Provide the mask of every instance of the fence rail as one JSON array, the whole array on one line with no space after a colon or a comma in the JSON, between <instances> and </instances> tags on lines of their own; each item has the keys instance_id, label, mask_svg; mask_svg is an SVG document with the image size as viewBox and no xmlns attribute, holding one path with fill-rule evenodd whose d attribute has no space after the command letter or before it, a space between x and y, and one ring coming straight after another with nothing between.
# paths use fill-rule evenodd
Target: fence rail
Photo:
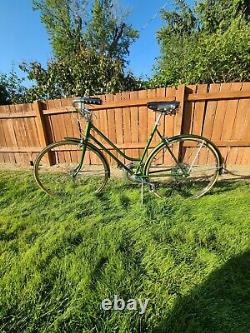
<instances>
[{"instance_id":1,"label":"fence rail","mask_svg":"<svg viewBox=\"0 0 250 333\"><path fill-rule=\"evenodd\" d=\"M152 89L99 96L103 99L103 105L90 107L95 110L94 123L102 131L120 148L129 155L134 157L140 154L146 142L156 117L156 113L147 109L146 105L149 101L180 100L180 109L175 117L166 116L160 125L160 130L164 135L169 136L185 133L204 135L218 145L227 164L250 166L250 81L233 83L193 85ZM27 165L33 162L38 152L49 143L60 140L66 136L80 136L75 118L80 117L72 107L72 98L33 102L35 103L4 106L0 106L0 163ZM153 145L157 145L157 138L154 138Z\"/></svg>"}]
</instances>

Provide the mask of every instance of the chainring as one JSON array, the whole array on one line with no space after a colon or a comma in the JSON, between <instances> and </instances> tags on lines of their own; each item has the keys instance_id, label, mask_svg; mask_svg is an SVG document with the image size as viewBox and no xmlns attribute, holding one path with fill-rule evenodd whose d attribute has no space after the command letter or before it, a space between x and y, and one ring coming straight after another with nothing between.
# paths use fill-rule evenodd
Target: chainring
<instances>
[{"instance_id":1,"label":"chainring","mask_svg":"<svg viewBox=\"0 0 250 333\"><path fill-rule=\"evenodd\" d=\"M138 180L136 180L136 176L135 175L131 175L127 170L124 170L124 172L126 179L130 181L130 182L137 183L138 183ZM132 162L127 165L125 166L128 168L133 172L135 173L136 170L138 166L138 164Z\"/></svg>"}]
</instances>

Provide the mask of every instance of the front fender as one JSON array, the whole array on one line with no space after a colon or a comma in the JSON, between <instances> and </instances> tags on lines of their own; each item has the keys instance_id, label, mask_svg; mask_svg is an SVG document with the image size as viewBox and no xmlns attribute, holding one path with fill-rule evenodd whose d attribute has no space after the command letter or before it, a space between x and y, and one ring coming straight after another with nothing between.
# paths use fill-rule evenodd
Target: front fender
<instances>
[{"instance_id":1,"label":"front fender","mask_svg":"<svg viewBox=\"0 0 250 333\"><path fill-rule=\"evenodd\" d=\"M81 139L80 138L70 137L66 137L63 139L68 140L78 143L81 143Z\"/></svg>"}]
</instances>

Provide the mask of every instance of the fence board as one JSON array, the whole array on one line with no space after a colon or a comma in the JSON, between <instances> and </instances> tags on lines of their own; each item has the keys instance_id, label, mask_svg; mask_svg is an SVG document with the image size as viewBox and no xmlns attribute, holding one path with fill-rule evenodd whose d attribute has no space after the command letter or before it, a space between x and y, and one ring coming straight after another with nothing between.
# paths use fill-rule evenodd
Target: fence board
<instances>
[{"instance_id":1,"label":"fence board","mask_svg":"<svg viewBox=\"0 0 250 333\"><path fill-rule=\"evenodd\" d=\"M244 99L240 99L239 102L237 115L235 123L235 133L233 133L233 137L235 140L239 140L241 141L245 140L247 135L248 135L247 128L249 122L250 122L249 101L250 100ZM248 156L250 153L250 147L239 147L238 150L238 155L236 160L236 164L239 165L244 165L246 160L248 160ZM242 88L242 92L249 91L250 85L249 83L243 83Z\"/></svg>"},{"instance_id":2,"label":"fence board","mask_svg":"<svg viewBox=\"0 0 250 333\"><path fill-rule=\"evenodd\" d=\"M130 108L131 118L131 146L134 145L135 145L136 148L132 150L131 156L135 158L139 156L139 151L138 147L139 139L139 111L137 106L133 106ZM131 100L135 100L138 99L138 92L136 91L130 93L130 98Z\"/></svg>"},{"instance_id":3,"label":"fence board","mask_svg":"<svg viewBox=\"0 0 250 333\"><path fill-rule=\"evenodd\" d=\"M226 100L219 100L217 105L213 127L211 139L213 141L219 141L221 138L222 130L224 122L226 110L227 110L228 100L224 99ZM222 93L230 89L231 89L231 84L222 83L220 88L220 92ZM224 148L221 148L221 152L224 159L226 159L227 153L227 148L222 147Z\"/></svg>"},{"instance_id":4,"label":"fence board","mask_svg":"<svg viewBox=\"0 0 250 333\"><path fill-rule=\"evenodd\" d=\"M211 139L214 125L215 118L218 102L218 101L214 100L216 101L209 101L208 100L206 109L202 135L203 135L209 139ZM220 84L211 84L209 88L209 92L214 93L212 92L216 92L220 90Z\"/></svg>"},{"instance_id":5,"label":"fence board","mask_svg":"<svg viewBox=\"0 0 250 333\"><path fill-rule=\"evenodd\" d=\"M164 120L164 132L165 136L169 137L174 135L175 118L174 117L166 116ZM171 101L175 99L175 95L176 91L175 87L170 87L166 88L166 100Z\"/></svg>"},{"instance_id":6,"label":"fence board","mask_svg":"<svg viewBox=\"0 0 250 333\"><path fill-rule=\"evenodd\" d=\"M123 143L124 143L123 126L123 113L121 109L120 108L114 109L114 118L116 130L116 134L117 144L120 148ZM120 101L121 99L121 94L116 94L114 97L114 101L115 103ZM124 162L124 160L125 159L121 158L122 162Z\"/></svg>"},{"instance_id":7,"label":"fence board","mask_svg":"<svg viewBox=\"0 0 250 333\"><path fill-rule=\"evenodd\" d=\"M106 109L107 123L107 130L108 136L113 143L116 144L117 144L116 127L113 125L111 124L115 124L115 110L113 109ZM114 95L110 94L109 94L105 96L105 103L107 103L107 104L111 102L112 103L114 99ZM108 157L109 163L112 165L116 164L115 163L115 161L110 157ZM118 154L114 151L113 150L114 155L116 155Z\"/></svg>"},{"instance_id":8,"label":"fence board","mask_svg":"<svg viewBox=\"0 0 250 333\"><path fill-rule=\"evenodd\" d=\"M147 137L148 129L148 110L146 106L140 106L139 109L139 142L141 142L145 143L147 141L148 135ZM139 91L138 94L139 99L143 99L147 100L147 90L143 90L145 91ZM142 153L142 149L139 150L140 156Z\"/></svg>"},{"instance_id":9,"label":"fence board","mask_svg":"<svg viewBox=\"0 0 250 333\"><path fill-rule=\"evenodd\" d=\"M14 118L12 122L11 120L12 125L16 138L17 143L17 147L24 146L26 146L24 141L24 137L22 123L22 118ZM24 155L20 153L21 154L14 154L17 163L21 164L25 164L25 157ZM10 105L9 108L10 113L12 114L16 113L16 110L15 105ZM6 145L7 147L11 147L12 146L10 142L8 141L12 138L10 137L6 137Z\"/></svg>"}]
</instances>

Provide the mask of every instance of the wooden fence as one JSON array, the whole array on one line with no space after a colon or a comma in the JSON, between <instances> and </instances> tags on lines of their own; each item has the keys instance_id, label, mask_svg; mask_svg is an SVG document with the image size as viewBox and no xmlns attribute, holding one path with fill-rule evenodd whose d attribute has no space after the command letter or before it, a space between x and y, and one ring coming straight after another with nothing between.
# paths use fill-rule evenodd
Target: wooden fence
<instances>
[{"instance_id":1,"label":"wooden fence","mask_svg":"<svg viewBox=\"0 0 250 333\"><path fill-rule=\"evenodd\" d=\"M161 122L160 129L166 136L176 135L182 133L190 133L202 135L212 140L220 149L227 165L250 165L250 82L241 83L211 84L194 85L163 88L129 92L101 96L104 105L92 107L96 110L93 122L115 143L130 156L138 156L145 144L155 120L156 113L147 109L146 105L149 101L166 100L177 100L181 102L179 111L175 117L168 116ZM68 136L80 137L76 121L77 114L72 107L72 99L57 99L18 105L0 106L0 163L24 165L32 164L37 154L45 145ZM157 144L157 137L153 143Z\"/></svg>"}]
</instances>

